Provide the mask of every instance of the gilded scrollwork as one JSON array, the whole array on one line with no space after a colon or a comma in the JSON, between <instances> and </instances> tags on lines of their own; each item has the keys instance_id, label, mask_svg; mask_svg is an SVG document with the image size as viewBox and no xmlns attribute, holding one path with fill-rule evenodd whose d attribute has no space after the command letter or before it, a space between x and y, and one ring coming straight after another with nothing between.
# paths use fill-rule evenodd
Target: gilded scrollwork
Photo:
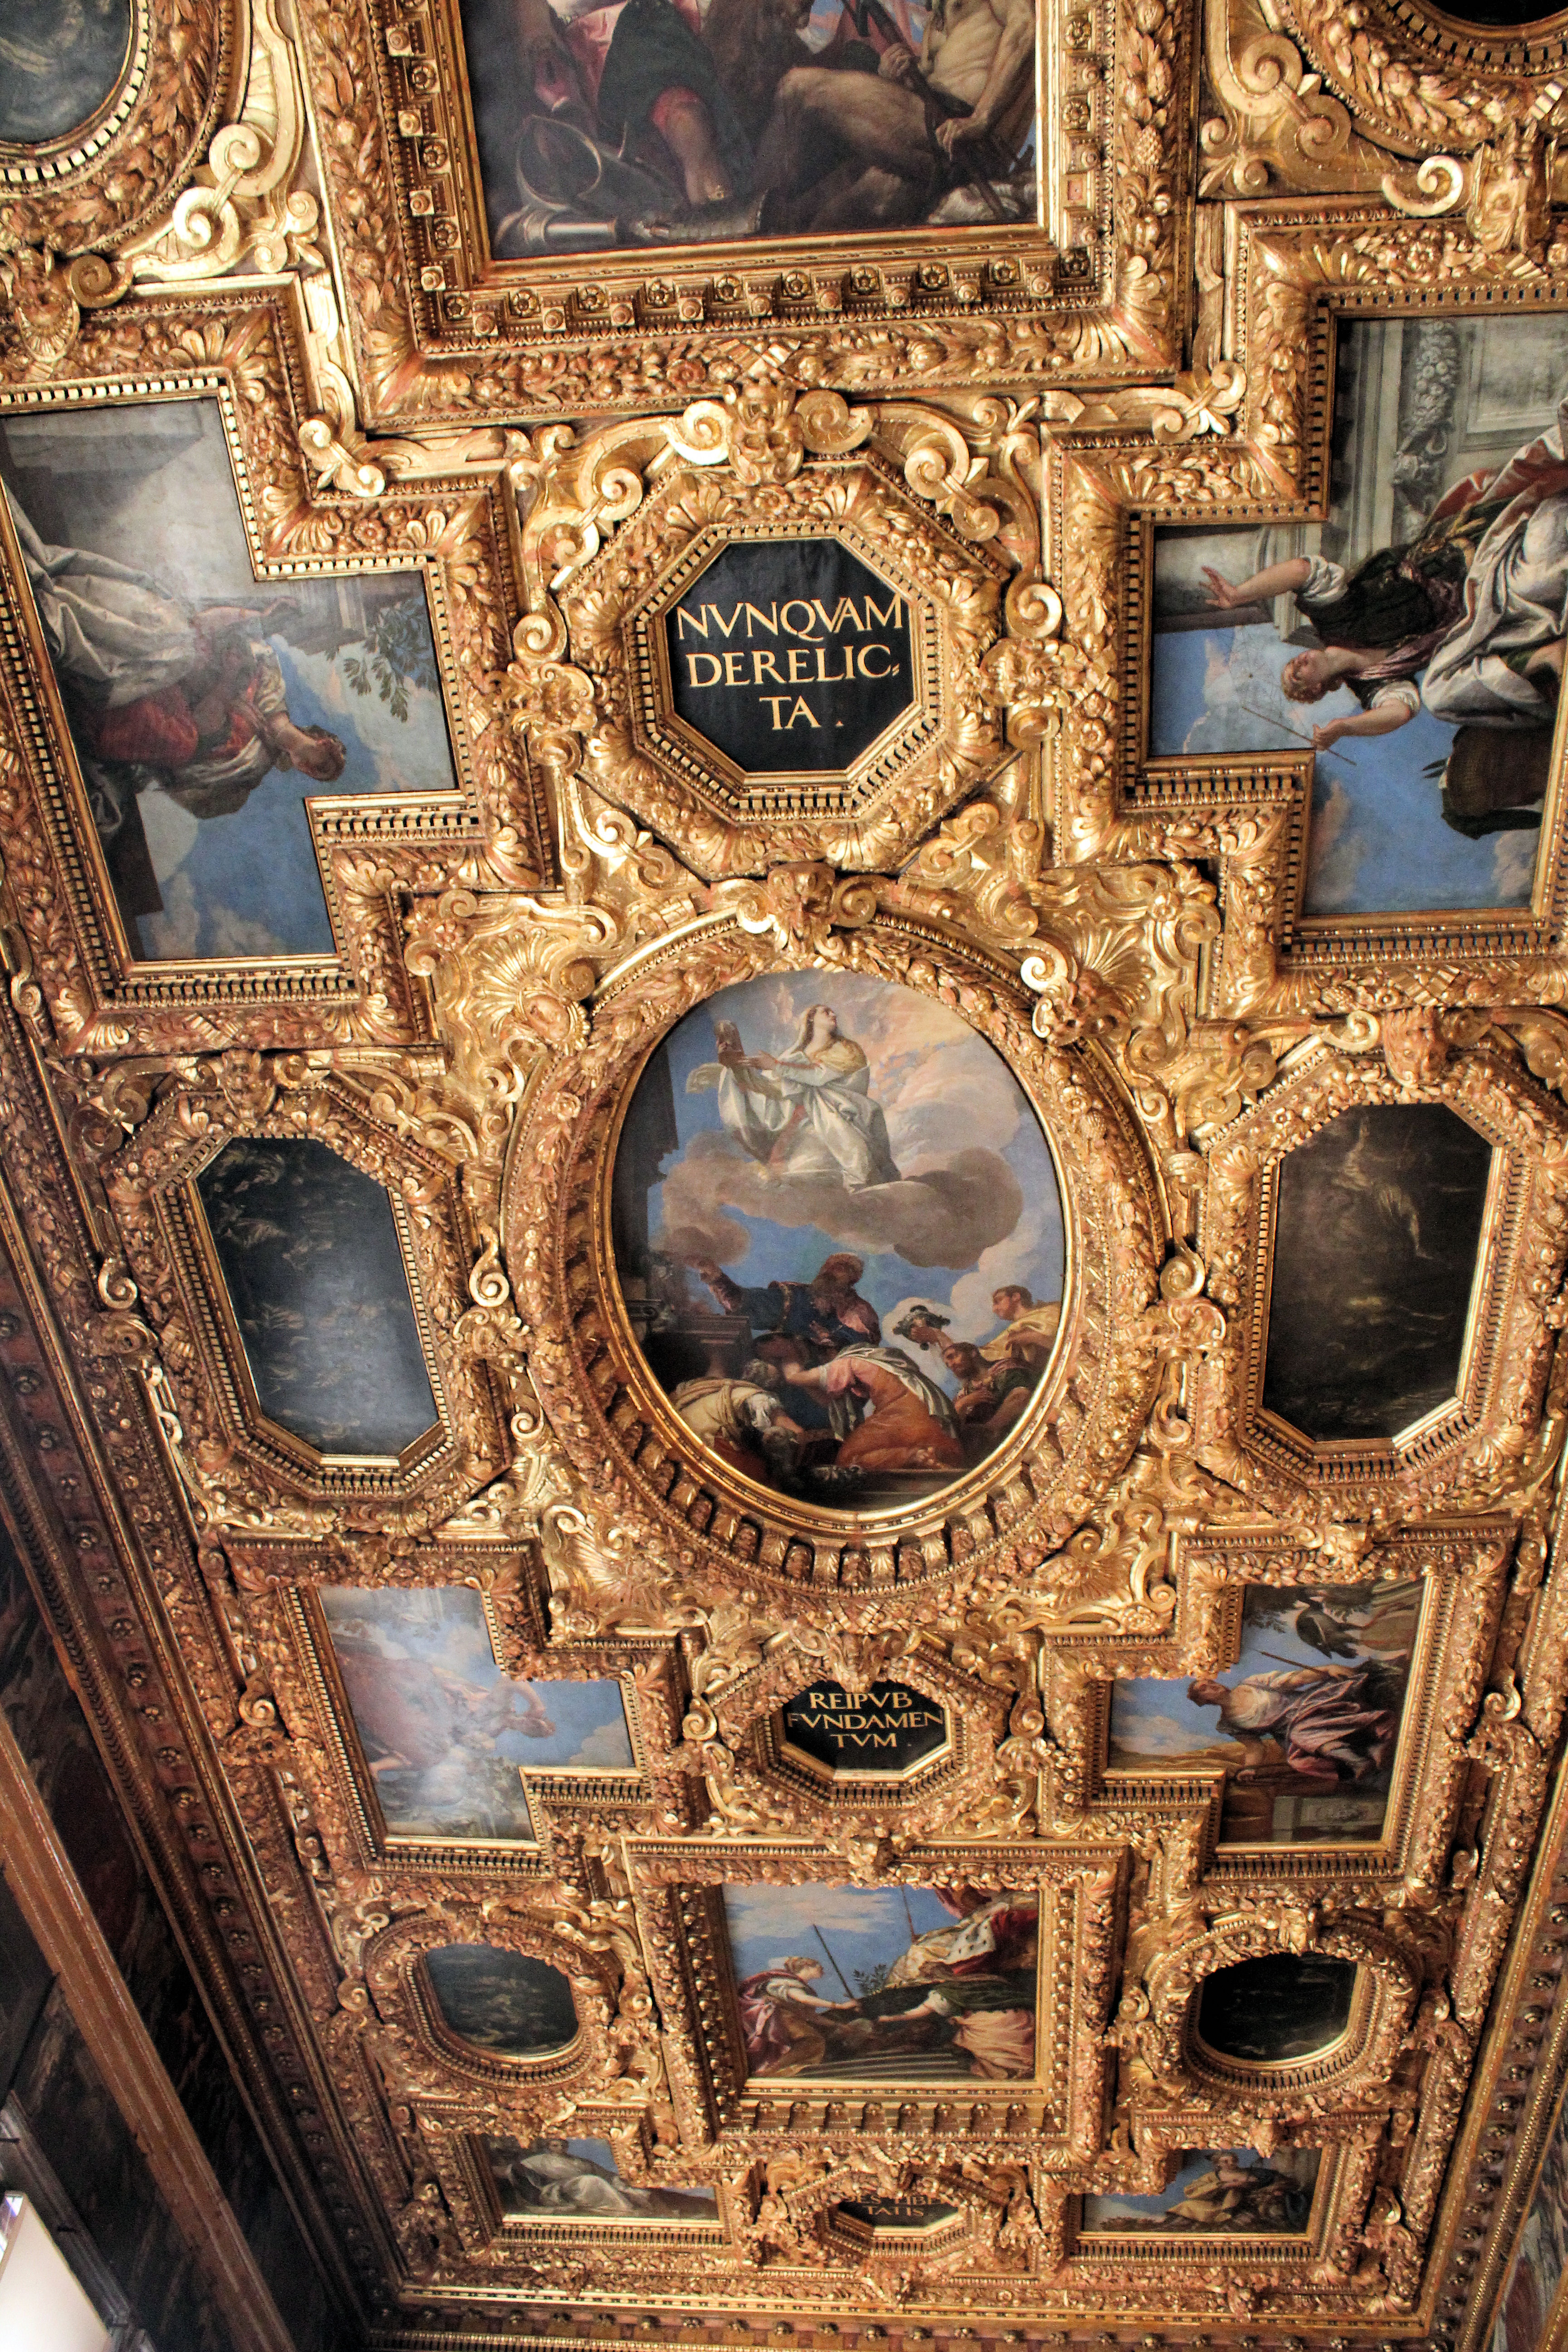
<instances>
[{"instance_id":1,"label":"gilded scrollwork","mask_svg":"<svg viewBox=\"0 0 1568 2352\"><path fill-rule=\"evenodd\" d=\"M1146 2328L1212 2343L1481 2344L1561 2054L1563 1916L1561 1451L1568 1419L1563 826L1550 801L1528 906L1346 919L1307 911L1314 752L1150 751L1155 530L1198 523L1311 528L1332 503L1334 343L1361 321L1537 316L1565 300L1560 34L1468 29L1421 0L1214 0L1195 20L1158 0L1047 5L1040 225L873 236L853 257L813 244L494 261L484 236L454 0L136 4L129 68L94 130L28 178L0 155L0 399L8 416L200 397L219 403L258 580L409 572L427 597L455 781L315 814L332 957L160 967L128 951L11 540L1 714L4 1507L314 2242L395 2342L454 2342L477 2305L549 2337L566 2306L681 2332L696 2313L836 2327L863 2344ZM690 1435L639 1353L605 1234L616 1129L651 1047L724 986L807 971L892 982L956 1013L1000 1054L1051 1135L1070 1226L1060 1341L1037 1398L992 1458L925 1504L864 1516L763 1490ZM1496 1150L1461 1380L1414 1439L1340 1446L1288 1430L1262 1402L1282 1168L1340 1115L1445 1104ZM710 553L754 536L835 535L924 617L926 737L797 809L683 751L657 692L656 624ZM1038 1894L1037 2056L1028 2078L749 2074L723 1889ZM389 1192L440 1427L395 1468L353 1473L267 1422L193 1185L231 1138L314 1138ZM1217 1764L1117 1757L1118 1686L1229 1675L1248 1591L1336 1595L1425 1584L1383 1828L1353 1842L1242 1842ZM512 1683L619 1685L633 1765L528 1775L533 1841L398 1836L377 1798L389 1760L357 1732L319 1590L469 1596ZM1086 2229L1086 2198L1159 2196L1196 2150L1321 2150L1310 2218L1289 2243ZM1351 2022L1333 2048L1271 2067L1226 2056L1199 2029L1204 1984L1221 1969L1288 1955L1355 1969ZM577 2032L524 2056L464 2041L440 2015L428 1954L480 1945L565 1978ZM907 1771L815 1770L785 1733L792 1699L881 1685L942 1727ZM509 2205L492 2141L595 2145L624 2210ZM1434 492L1440 423L1413 410L1402 460Z\"/></svg>"}]
</instances>

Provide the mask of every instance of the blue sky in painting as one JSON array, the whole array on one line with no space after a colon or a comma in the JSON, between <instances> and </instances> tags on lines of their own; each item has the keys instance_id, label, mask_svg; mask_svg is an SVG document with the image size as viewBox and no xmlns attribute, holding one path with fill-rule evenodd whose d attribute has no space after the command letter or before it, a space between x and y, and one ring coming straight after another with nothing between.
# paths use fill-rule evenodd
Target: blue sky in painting
<instances>
[{"instance_id":1,"label":"blue sky in painting","mask_svg":"<svg viewBox=\"0 0 1568 2352\"><path fill-rule=\"evenodd\" d=\"M177 956L332 954L335 947L305 806L306 799L456 788L440 693L416 680L408 684L408 718L399 722L373 694L362 698L349 689L341 666L342 655L363 656L363 646L346 643L336 655L301 653L277 632L268 638L283 669L290 716L301 726L321 725L342 740L347 756L341 778L325 785L296 772L272 771L236 814L196 820L159 792L142 794L142 810L165 911L138 923L142 950L155 960ZM421 584L411 576L408 593L420 607L419 627L429 639Z\"/></svg>"},{"instance_id":2,"label":"blue sky in painting","mask_svg":"<svg viewBox=\"0 0 1568 2352\"><path fill-rule=\"evenodd\" d=\"M1137 1757L1167 1756L1174 1758L1227 1743L1215 1707L1200 1707L1187 1698L1188 1675L1169 1678L1141 1677L1117 1680L1112 1686L1110 1762L1117 1764L1119 1748ZM1251 1673L1300 1666L1322 1667L1327 1662L1322 1653L1301 1640L1289 1619L1265 1625L1244 1614L1240 1652L1237 1664L1213 1677L1229 1689ZM1357 1613L1366 1603L1366 1588L1342 1588L1335 1598L1338 1607ZM1381 1595L1392 1602L1400 1592L1417 1598L1407 1585L1382 1587ZM1263 1598L1289 1604L1296 1596L1285 1591Z\"/></svg>"},{"instance_id":3,"label":"blue sky in painting","mask_svg":"<svg viewBox=\"0 0 1568 2352\"><path fill-rule=\"evenodd\" d=\"M330 1631L353 1627L371 1633L381 1654L388 1660L412 1659L459 1683L485 1692L508 1679L497 1666L479 1595L467 1587L410 1591L326 1587L320 1593ZM516 1689L534 1693L553 1727L549 1734L535 1737L511 1727L492 1735L493 1751L509 1761L537 1768L635 1769L619 1682L515 1679Z\"/></svg>"},{"instance_id":4,"label":"blue sky in painting","mask_svg":"<svg viewBox=\"0 0 1568 2352\"><path fill-rule=\"evenodd\" d=\"M1003 1281L1022 1281L1043 1301L1061 1296L1064 1241L1059 1196L1048 1147L1032 1108L1001 1058L955 1015L927 999L866 976L808 972L751 982L723 992L680 1024L668 1041L676 1118L683 1151L699 1133L722 1134L716 1092L687 1093L688 1076L715 1056L714 1017L734 1020L747 1046L778 1052L789 1047L804 1007L817 1001L833 1003L843 1032L866 1047L871 1066L872 1093L885 1108L895 1157L907 1172L969 1146L995 1150L1017 1181L1024 1206L1012 1234L970 1259L969 1267L916 1266L889 1248L873 1249L859 1236L829 1234L814 1223L785 1224L731 1205L726 1213L752 1236L745 1255L727 1260L726 1270L742 1285L809 1278L830 1253L851 1248L866 1261L859 1289L888 1324L910 1299L921 1298L952 1312L953 1337L986 1337L998 1327L990 1305L991 1291ZM650 1193L650 1226L657 1236L664 1214L661 1185ZM921 1360L931 1378L943 1378L934 1356Z\"/></svg>"},{"instance_id":5,"label":"blue sky in painting","mask_svg":"<svg viewBox=\"0 0 1568 2352\"><path fill-rule=\"evenodd\" d=\"M956 1924L931 1889L872 1889L810 1884L797 1887L728 1886L723 1893L734 1971L739 1980L787 1956L807 1955L822 1960L825 1976L837 1992L837 1980L823 1949L823 1940L855 1993L857 1973L900 1958L915 1937Z\"/></svg>"},{"instance_id":6,"label":"blue sky in painting","mask_svg":"<svg viewBox=\"0 0 1568 2352\"><path fill-rule=\"evenodd\" d=\"M1529 902L1538 836L1534 830L1507 833L1471 841L1441 822L1440 779L1422 773L1429 762L1446 760L1454 732L1424 710L1393 735L1353 740L1317 759L1305 912L1321 914L1522 906ZM1347 689L1310 706L1286 703L1276 681L1295 650L1268 625L1154 632L1151 682L1150 754L1158 757L1191 751L1300 750L1314 723L1354 713L1359 706Z\"/></svg>"}]
</instances>

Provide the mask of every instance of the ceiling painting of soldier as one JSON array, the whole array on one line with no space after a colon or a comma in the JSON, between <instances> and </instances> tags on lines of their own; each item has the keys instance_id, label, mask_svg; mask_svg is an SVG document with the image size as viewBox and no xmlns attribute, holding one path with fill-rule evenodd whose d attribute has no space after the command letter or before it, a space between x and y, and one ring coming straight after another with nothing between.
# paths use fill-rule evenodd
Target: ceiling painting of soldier
<instances>
[{"instance_id":1,"label":"ceiling painting of soldier","mask_svg":"<svg viewBox=\"0 0 1568 2352\"><path fill-rule=\"evenodd\" d=\"M488 2137L484 2145L504 2218L509 2221L717 2222L717 2199L711 2190L648 2185L623 2179L609 2143L597 2137L540 2137L528 2144L511 2137Z\"/></svg>"},{"instance_id":2,"label":"ceiling painting of soldier","mask_svg":"<svg viewBox=\"0 0 1568 2352\"><path fill-rule=\"evenodd\" d=\"M1034 2075L1039 1905L1034 1891L988 1892L973 1887L867 1889L809 1884L795 1888L731 1885L723 1894L747 2063L754 2075L857 2081L1022 2080Z\"/></svg>"},{"instance_id":3,"label":"ceiling painting of soldier","mask_svg":"<svg viewBox=\"0 0 1568 2352\"><path fill-rule=\"evenodd\" d=\"M416 573L258 583L250 562L217 403L192 401L7 418L0 426L0 472L43 639L61 693L92 820L132 955L152 961L332 955L334 940L305 803L320 797L456 789L424 585Z\"/></svg>"},{"instance_id":4,"label":"ceiling painting of soldier","mask_svg":"<svg viewBox=\"0 0 1568 2352\"><path fill-rule=\"evenodd\" d=\"M461 0L462 30L492 252L500 258L869 232L918 226L959 228L1037 220L1036 11L1029 0Z\"/></svg>"},{"instance_id":5,"label":"ceiling painting of soldier","mask_svg":"<svg viewBox=\"0 0 1568 2352\"><path fill-rule=\"evenodd\" d=\"M532 1844L536 1832L524 1782L524 1770L631 1772L635 1766L620 1685L614 1681L513 1681L498 1667L479 1594L466 1586L437 1590L322 1587L319 1598L374 1790L390 1835L409 1839Z\"/></svg>"},{"instance_id":6,"label":"ceiling painting of soldier","mask_svg":"<svg viewBox=\"0 0 1568 2352\"><path fill-rule=\"evenodd\" d=\"M1052 1350L1063 1279L1063 1223L1051 1155L1035 1112L999 1055L956 1015L911 991L858 974L794 973L729 988L682 1022L646 1065L622 1129L614 1172L613 1233L622 1296L650 1370L695 1434L732 1467L779 1492L858 1509L889 1506L933 1493L991 1454L1028 1407Z\"/></svg>"},{"instance_id":7,"label":"ceiling painting of soldier","mask_svg":"<svg viewBox=\"0 0 1568 2352\"><path fill-rule=\"evenodd\" d=\"M1358 1972L1355 1964L1321 1953L1278 1952L1261 1955L1213 1972L1204 1979L1199 1991L1196 2029L1201 2041L1219 2055L1259 2065L1289 2064L1324 2053L1340 2040L1350 2021Z\"/></svg>"},{"instance_id":8,"label":"ceiling painting of soldier","mask_svg":"<svg viewBox=\"0 0 1568 2352\"><path fill-rule=\"evenodd\" d=\"M563 1972L531 1955L489 1945L462 1943L440 1947L424 1953L424 1965L441 2020L455 2035L499 2056L521 2059L542 2055L568 2046L576 2035L578 2022L570 1986Z\"/></svg>"},{"instance_id":9,"label":"ceiling painting of soldier","mask_svg":"<svg viewBox=\"0 0 1568 2352\"><path fill-rule=\"evenodd\" d=\"M1322 2151L1277 2147L1267 2158L1246 2147L1217 2150L1183 2151L1174 2175L1163 2189L1152 2194L1089 2195L1083 2200L1081 2235L1135 2232L1172 2236L1296 2235L1307 2231Z\"/></svg>"},{"instance_id":10,"label":"ceiling painting of soldier","mask_svg":"<svg viewBox=\"0 0 1568 2352\"><path fill-rule=\"evenodd\" d=\"M1220 1842L1237 1844L1346 1843L1376 1840L1384 1830L1422 1604L1422 1584L1415 1580L1324 1588L1248 1586L1244 1595L1239 1656L1233 1667L1184 1678L1131 1677L1112 1685L1109 1770L1161 1775L1186 1766L1224 1769Z\"/></svg>"},{"instance_id":11,"label":"ceiling painting of soldier","mask_svg":"<svg viewBox=\"0 0 1568 2352\"><path fill-rule=\"evenodd\" d=\"M437 1421L437 1409L391 1202L384 1186L312 1137L235 1138L201 1174L197 1188L262 1412L325 1453L396 1457Z\"/></svg>"},{"instance_id":12,"label":"ceiling painting of soldier","mask_svg":"<svg viewBox=\"0 0 1568 2352\"><path fill-rule=\"evenodd\" d=\"M132 26L131 0L8 0L0 19L0 142L22 145L56 141L86 125L113 94L126 65Z\"/></svg>"},{"instance_id":13,"label":"ceiling painting of soldier","mask_svg":"<svg viewBox=\"0 0 1568 2352\"><path fill-rule=\"evenodd\" d=\"M1318 1442L1394 1439L1455 1396L1461 1378L1493 1155L1489 1140L1442 1103L1400 1103L1352 1108L1313 1134L1279 1167L1262 1406ZM1337 1310L1326 1318L1321 1307L1331 1290Z\"/></svg>"},{"instance_id":14,"label":"ceiling painting of soldier","mask_svg":"<svg viewBox=\"0 0 1568 2352\"><path fill-rule=\"evenodd\" d=\"M1530 901L1552 752L1568 603L1568 474L1559 404L1568 393L1568 315L1346 323L1339 331L1331 505L1326 521L1157 534L1149 745L1152 757L1310 748L1316 753L1304 910L1317 915L1526 906Z\"/></svg>"}]
</instances>

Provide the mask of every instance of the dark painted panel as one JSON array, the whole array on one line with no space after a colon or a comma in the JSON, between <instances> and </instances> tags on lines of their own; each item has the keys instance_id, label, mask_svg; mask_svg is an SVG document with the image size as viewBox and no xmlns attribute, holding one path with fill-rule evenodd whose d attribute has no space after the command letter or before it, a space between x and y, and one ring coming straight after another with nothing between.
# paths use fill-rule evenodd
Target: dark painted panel
<instances>
[{"instance_id":1,"label":"dark painted panel","mask_svg":"<svg viewBox=\"0 0 1568 2352\"><path fill-rule=\"evenodd\" d=\"M331 1453L396 1454L437 1418L391 1204L382 1186L312 1139L236 1139L202 1175L198 1187L263 1411L306 1442Z\"/></svg>"},{"instance_id":2,"label":"dark painted panel","mask_svg":"<svg viewBox=\"0 0 1568 2352\"><path fill-rule=\"evenodd\" d=\"M125 67L131 30L130 0L4 0L5 47L0 55L0 142L33 144L59 139L86 124L112 94Z\"/></svg>"},{"instance_id":3,"label":"dark painted panel","mask_svg":"<svg viewBox=\"0 0 1568 2352\"><path fill-rule=\"evenodd\" d=\"M575 2037L578 2022L569 1983L560 1971L530 1955L484 1945L451 1945L426 1952L425 1961L440 2015L452 2032L497 2054L522 2058L565 2047Z\"/></svg>"},{"instance_id":4,"label":"dark painted panel","mask_svg":"<svg viewBox=\"0 0 1568 2352\"><path fill-rule=\"evenodd\" d=\"M1390 1438L1456 1393L1492 1153L1485 1139L1443 1104L1375 1105L1347 1113L1317 1133L1279 1168L1273 1275L1263 1401L1265 1407L1315 1439Z\"/></svg>"},{"instance_id":5,"label":"dark painted panel","mask_svg":"<svg viewBox=\"0 0 1568 2352\"><path fill-rule=\"evenodd\" d=\"M1212 2050L1232 2058L1260 2064L1300 2061L1332 2046L1348 2026L1357 1971L1353 1963L1315 1954L1278 1953L1258 1957L1215 1972L1204 1979L1200 1991L1197 2025L1200 2037Z\"/></svg>"}]
</instances>

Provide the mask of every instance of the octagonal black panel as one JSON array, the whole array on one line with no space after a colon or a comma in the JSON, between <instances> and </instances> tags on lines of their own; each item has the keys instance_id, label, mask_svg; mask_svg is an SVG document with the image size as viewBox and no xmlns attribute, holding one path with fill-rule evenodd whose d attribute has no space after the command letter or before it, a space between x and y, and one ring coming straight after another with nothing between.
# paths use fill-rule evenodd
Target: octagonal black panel
<instances>
[{"instance_id":1,"label":"octagonal black panel","mask_svg":"<svg viewBox=\"0 0 1568 2352\"><path fill-rule=\"evenodd\" d=\"M879 2197L846 2201L837 2210L841 2217L872 2231L873 2234L909 2232L932 2229L955 2218L960 2209L951 2205L909 2198Z\"/></svg>"},{"instance_id":2,"label":"octagonal black panel","mask_svg":"<svg viewBox=\"0 0 1568 2352\"><path fill-rule=\"evenodd\" d=\"M674 709L693 730L748 773L843 772L910 707L915 697L913 639L904 598L836 540L801 539L727 546L690 584L665 617Z\"/></svg>"},{"instance_id":3,"label":"octagonal black panel","mask_svg":"<svg viewBox=\"0 0 1568 2352\"><path fill-rule=\"evenodd\" d=\"M1329 2049L1340 2039L1349 2023L1357 1972L1356 1964L1324 1955L1281 1953L1264 1954L1215 1972L1204 1979L1199 1993L1197 2029L1200 2040L1215 2052L1243 2062L1264 2064L1298 2063Z\"/></svg>"},{"instance_id":4,"label":"octagonal black panel","mask_svg":"<svg viewBox=\"0 0 1568 2352\"><path fill-rule=\"evenodd\" d=\"M1454 1395L1459 1375L1491 1160L1488 1141L1442 1103L1372 1106L1344 1113L1284 1160L1279 1169L1263 1403L1267 1409L1320 1442L1392 1437Z\"/></svg>"},{"instance_id":5,"label":"octagonal black panel","mask_svg":"<svg viewBox=\"0 0 1568 2352\"><path fill-rule=\"evenodd\" d=\"M879 1681L865 1693L851 1694L831 1682L815 1685L789 1699L784 1709L784 1727L788 1746L839 1776L900 1775L940 1750L948 1737L944 1710L905 1685Z\"/></svg>"}]
</instances>

